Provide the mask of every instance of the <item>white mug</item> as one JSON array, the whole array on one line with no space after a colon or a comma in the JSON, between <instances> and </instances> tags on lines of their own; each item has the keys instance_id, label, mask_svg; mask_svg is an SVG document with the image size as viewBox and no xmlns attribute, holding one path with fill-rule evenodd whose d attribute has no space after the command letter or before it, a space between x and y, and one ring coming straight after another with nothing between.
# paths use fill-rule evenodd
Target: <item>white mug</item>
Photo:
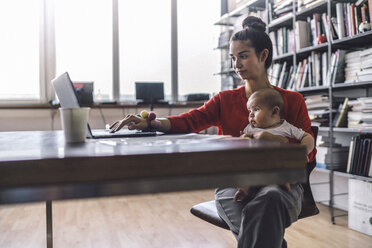
<instances>
[{"instance_id":1,"label":"white mug","mask_svg":"<svg viewBox=\"0 0 372 248\"><path fill-rule=\"evenodd\" d=\"M85 142L87 126L90 107L84 107L82 108L59 108L61 119L62 128L64 131L65 139L66 143Z\"/></svg>"}]
</instances>

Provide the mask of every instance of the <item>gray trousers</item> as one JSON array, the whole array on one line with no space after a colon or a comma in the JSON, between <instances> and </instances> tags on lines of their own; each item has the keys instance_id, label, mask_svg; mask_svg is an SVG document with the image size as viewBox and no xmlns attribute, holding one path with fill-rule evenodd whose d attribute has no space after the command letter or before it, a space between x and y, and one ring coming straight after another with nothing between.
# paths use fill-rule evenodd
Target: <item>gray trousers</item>
<instances>
[{"instance_id":1,"label":"gray trousers","mask_svg":"<svg viewBox=\"0 0 372 248\"><path fill-rule=\"evenodd\" d=\"M215 196L217 210L221 218L226 222L237 239L238 243L238 248L275 248L286 247L286 243L284 239L285 228L288 227L297 220L302 207L303 189L300 184L292 184L289 192L281 186L273 185L262 187L255 187L251 188L250 195L243 201L237 202L232 199L237 190L236 188L216 189Z\"/></svg>"}]
</instances>

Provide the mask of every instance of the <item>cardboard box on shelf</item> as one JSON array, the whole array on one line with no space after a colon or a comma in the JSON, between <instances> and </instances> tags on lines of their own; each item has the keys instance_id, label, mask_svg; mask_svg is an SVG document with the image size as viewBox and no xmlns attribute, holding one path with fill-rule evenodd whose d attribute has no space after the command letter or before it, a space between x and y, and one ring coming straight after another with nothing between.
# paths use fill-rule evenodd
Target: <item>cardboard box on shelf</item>
<instances>
[{"instance_id":1,"label":"cardboard box on shelf","mask_svg":"<svg viewBox=\"0 0 372 248\"><path fill-rule=\"evenodd\" d=\"M372 182L369 182L356 179L349 179L349 191L348 224L349 228L363 233L372 236Z\"/></svg>"}]
</instances>

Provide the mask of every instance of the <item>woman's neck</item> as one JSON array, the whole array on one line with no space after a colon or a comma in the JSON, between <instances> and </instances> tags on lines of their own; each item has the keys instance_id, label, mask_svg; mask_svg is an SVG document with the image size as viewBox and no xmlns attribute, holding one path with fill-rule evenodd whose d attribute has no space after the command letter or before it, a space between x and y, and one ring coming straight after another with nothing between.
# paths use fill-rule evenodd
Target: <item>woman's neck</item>
<instances>
[{"instance_id":1,"label":"woman's neck","mask_svg":"<svg viewBox=\"0 0 372 248\"><path fill-rule=\"evenodd\" d=\"M256 91L267 88L273 88L268 79L267 74L264 75L264 76L259 79L256 80L256 79L245 80L245 89L246 97L248 98Z\"/></svg>"}]
</instances>

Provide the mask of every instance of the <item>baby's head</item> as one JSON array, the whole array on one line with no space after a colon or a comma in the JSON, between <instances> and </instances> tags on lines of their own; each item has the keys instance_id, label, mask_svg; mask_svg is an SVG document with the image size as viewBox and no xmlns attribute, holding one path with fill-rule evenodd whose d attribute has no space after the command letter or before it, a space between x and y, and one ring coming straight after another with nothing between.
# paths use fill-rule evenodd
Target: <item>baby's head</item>
<instances>
[{"instance_id":1,"label":"baby's head","mask_svg":"<svg viewBox=\"0 0 372 248\"><path fill-rule=\"evenodd\" d=\"M247 103L247 107L250 112L249 117L249 122L253 127L262 128L267 128L272 126L280 122L280 117L284 107L284 102L282 97L279 92L272 88L268 88L260 90L253 93L250 97Z\"/></svg>"}]
</instances>

